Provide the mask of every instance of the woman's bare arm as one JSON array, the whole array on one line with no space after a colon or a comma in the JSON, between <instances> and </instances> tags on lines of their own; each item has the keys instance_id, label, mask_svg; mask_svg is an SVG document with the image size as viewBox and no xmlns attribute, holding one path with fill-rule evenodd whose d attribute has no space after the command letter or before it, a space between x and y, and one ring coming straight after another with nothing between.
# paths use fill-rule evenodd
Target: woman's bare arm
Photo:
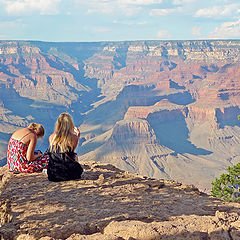
<instances>
[{"instance_id":1,"label":"woman's bare arm","mask_svg":"<svg viewBox=\"0 0 240 240\"><path fill-rule=\"evenodd\" d=\"M32 161L36 159L37 158L42 155L41 153L35 154L34 153L37 142L37 136L34 134L30 134L29 139L30 137L29 142L28 148L27 150L26 157L28 161Z\"/></svg>"},{"instance_id":2,"label":"woman's bare arm","mask_svg":"<svg viewBox=\"0 0 240 240\"><path fill-rule=\"evenodd\" d=\"M73 150L74 152L76 148L77 148L80 136L80 132L78 128L76 127L74 127L74 132L73 139L74 141L73 146Z\"/></svg>"}]
</instances>

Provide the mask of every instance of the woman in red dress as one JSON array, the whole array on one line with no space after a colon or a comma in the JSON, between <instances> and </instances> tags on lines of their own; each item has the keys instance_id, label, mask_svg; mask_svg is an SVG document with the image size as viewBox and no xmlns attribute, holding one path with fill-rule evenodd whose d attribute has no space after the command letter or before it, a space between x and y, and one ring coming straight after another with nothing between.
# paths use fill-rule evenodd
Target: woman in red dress
<instances>
[{"instance_id":1,"label":"woman in red dress","mask_svg":"<svg viewBox=\"0 0 240 240\"><path fill-rule=\"evenodd\" d=\"M23 172L27 173L40 172L44 169L47 168L49 156L41 153L40 151L34 153L38 138L43 138L45 131L42 125L35 123L31 123L28 127L19 129L13 133L9 141L7 153L7 164L10 171L17 172Z\"/></svg>"}]
</instances>

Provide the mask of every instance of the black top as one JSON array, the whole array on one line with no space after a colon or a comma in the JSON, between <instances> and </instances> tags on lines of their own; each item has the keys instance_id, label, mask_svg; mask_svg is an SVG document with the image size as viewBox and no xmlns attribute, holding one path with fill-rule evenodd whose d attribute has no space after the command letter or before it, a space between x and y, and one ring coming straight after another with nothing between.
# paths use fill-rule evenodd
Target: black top
<instances>
[{"instance_id":1,"label":"black top","mask_svg":"<svg viewBox=\"0 0 240 240\"><path fill-rule=\"evenodd\" d=\"M78 179L80 178L83 171L82 167L81 166L75 159L76 153L69 148L69 151L65 152L61 152L59 148L58 148L56 152L48 151L49 159L48 167L47 168L47 172L49 181L54 181L54 182L70 180Z\"/></svg>"}]
</instances>

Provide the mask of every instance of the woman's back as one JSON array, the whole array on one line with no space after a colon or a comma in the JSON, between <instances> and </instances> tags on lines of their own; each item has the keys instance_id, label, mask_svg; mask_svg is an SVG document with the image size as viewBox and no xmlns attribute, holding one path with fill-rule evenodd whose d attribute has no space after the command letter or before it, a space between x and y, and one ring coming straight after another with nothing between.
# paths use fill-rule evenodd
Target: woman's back
<instances>
[{"instance_id":1,"label":"woman's back","mask_svg":"<svg viewBox=\"0 0 240 240\"><path fill-rule=\"evenodd\" d=\"M35 135L30 129L26 128L21 128L23 129L19 129L13 133L11 137L12 139L20 141L27 145L32 137L35 137Z\"/></svg>"},{"instance_id":2,"label":"woman's back","mask_svg":"<svg viewBox=\"0 0 240 240\"><path fill-rule=\"evenodd\" d=\"M47 169L48 177L49 180L54 182L61 181L72 180L81 178L81 173L82 175L83 170L79 163L77 162L76 155L73 151L63 152L59 149L55 152L49 151L48 156L49 154L49 161Z\"/></svg>"},{"instance_id":3,"label":"woman's back","mask_svg":"<svg viewBox=\"0 0 240 240\"><path fill-rule=\"evenodd\" d=\"M71 116L68 114L64 113L59 116L57 122L55 131L49 138L50 147L49 148L49 162L47 170L48 176L49 181L63 181L68 180L79 179L83 171L82 167L80 165L77 161L77 156L74 152L78 144L80 133L77 135L74 134L74 127Z\"/></svg>"},{"instance_id":4,"label":"woman's back","mask_svg":"<svg viewBox=\"0 0 240 240\"><path fill-rule=\"evenodd\" d=\"M70 133L69 140L69 144L67 144L67 149L70 148L73 150L71 151L75 151L76 148L78 144L79 138L77 135L72 133L71 135ZM50 147L51 145L54 146L56 145L54 141L56 137L56 134L54 133L50 135L49 139Z\"/></svg>"},{"instance_id":5,"label":"woman's back","mask_svg":"<svg viewBox=\"0 0 240 240\"><path fill-rule=\"evenodd\" d=\"M35 154L34 153L37 142L38 137L42 137L44 134L44 129L41 124L32 123L26 128L22 128L15 131L12 135L9 141L7 153L7 163L10 171L19 172L25 172L29 173L42 171L43 169L47 167L48 160L48 156L43 155L39 153Z\"/></svg>"}]
</instances>

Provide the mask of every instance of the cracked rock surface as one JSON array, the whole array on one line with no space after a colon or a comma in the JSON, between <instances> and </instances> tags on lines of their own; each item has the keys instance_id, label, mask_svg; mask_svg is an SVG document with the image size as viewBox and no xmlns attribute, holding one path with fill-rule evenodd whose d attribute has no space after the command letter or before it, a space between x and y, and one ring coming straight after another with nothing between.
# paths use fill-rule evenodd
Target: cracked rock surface
<instances>
[{"instance_id":1,"label":"cracked rock surface","mask_svg":"<svg viewBox=\"0 0 240 240\"><path fill-rule=\"evenodd\" d=\"M33 240L37 239L46 240L64 239L73 240L143 240L162 239L173 240L184 239L235 240L240 239L240 203L227 203L216 199L200 192L197 188L172 181L151 179L119 170L112 165L93 162L85 162L81 164L86 169L81 180L56 183L48 181L47 177L44 173L24 174L14 174L9 172L5 166L0 169L1 181L1 204L0 208L1 224L0 231L1 239Z\"/></svg>"}]
</instances>

